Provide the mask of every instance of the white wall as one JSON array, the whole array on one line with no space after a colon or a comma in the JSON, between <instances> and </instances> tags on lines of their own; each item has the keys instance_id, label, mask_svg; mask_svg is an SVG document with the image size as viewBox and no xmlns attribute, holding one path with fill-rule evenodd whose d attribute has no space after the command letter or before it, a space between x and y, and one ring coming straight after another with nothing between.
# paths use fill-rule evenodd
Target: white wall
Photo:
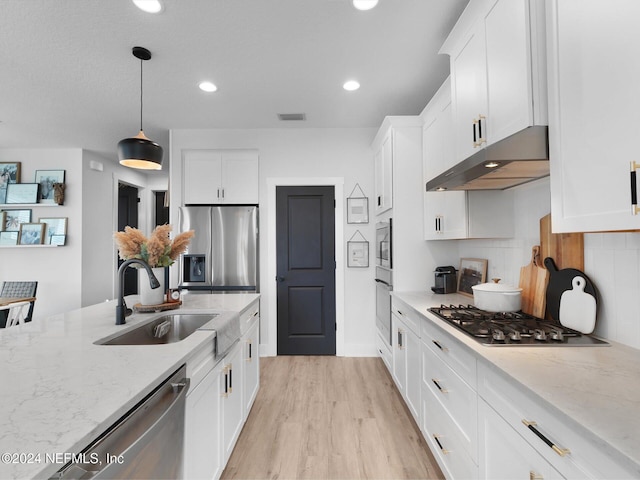
<instances>
[{"instance_id":1,"label":"white wall","mask_svg":"<svg viewBox=\"0 0 640 480\"><path fill-rule=\"evenodd\" d=\"M599 292L599 301L596 334L605 338L625 344L635 348L640 348L640 254L640 232L631 233L585 233L585 272L596 286ZM547 178L514 189L515 207L515 238L507 240L469 240L459 241L459 257L476 257L488 259L488 278L499 277L506 283L518 285L520 267L529 263L531 247L539 244L539 219L550 212L550 202L549 179Z\"/></svg>"},{"instance_id":2,"label":"white wall","mask_svg":"<svg viewBox=\"0 0 640 480\"><path fill-rule=\"evenodd\" d=\"M375 217L373 213L373 158L370 146L376 129L289 129L224 130L175 130L171 132L171 223L177 225L177 207L182 197L181 172L179 166L183 149L255 149L259 150L260 187L260 282L263 295L261 301L261 353L275 354L276 334L272 326L274 322L275 298L269 286L274 283L274 277L269 275L269 258L266 253L272 251L273 245L269 245L267 220L269 216L267 183L288 178L297 181L302 178L315 179L343 179L344 198L349 195L357 182L370 199L370 223L365 225L350 225L343 219L343 240L335 247L344 253L347 241L358 229L373 246L375 230ZM375 313L374 258L370 257L370 268L344 268L344 324L337 327L343 329L345 355L375 355ZM172 268L172 283L177 281L176 268Z\"/></svg>"}]
</instances>

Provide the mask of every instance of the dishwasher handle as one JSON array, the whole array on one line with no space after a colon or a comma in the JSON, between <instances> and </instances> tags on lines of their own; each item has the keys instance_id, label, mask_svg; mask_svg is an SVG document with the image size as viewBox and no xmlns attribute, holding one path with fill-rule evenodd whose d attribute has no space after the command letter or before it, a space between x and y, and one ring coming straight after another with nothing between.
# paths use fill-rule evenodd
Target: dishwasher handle
<instances>
[{"instance_id":1,"label":"dishwasher handle","mask_svg":"<svg viewBox=\"0 0 640 480\"><path fill-rule=\"evenodd\" d=\"M105 476L114 477L110 467L117 467L127 469L125 463L136 457L166 425L176 413L181 416L180 421L184 427L184 417L185 397L190 385L190 379L183 377L178 379L176 374L167 380L151 394L126 414L101 437L91 444L82 452L85 459L99 459L100 463L71 463L54 475L51 479L97 479ZM136 422L144 416L150 417L157 416L156 420L140 434L132 436L127 428L127 424ZM121 459L122 462L109 463L104 461L107 456ZM177 373L184 374L184 368ZM181 412L176 411L181 408Z\"/></svg>"}]
</instances>

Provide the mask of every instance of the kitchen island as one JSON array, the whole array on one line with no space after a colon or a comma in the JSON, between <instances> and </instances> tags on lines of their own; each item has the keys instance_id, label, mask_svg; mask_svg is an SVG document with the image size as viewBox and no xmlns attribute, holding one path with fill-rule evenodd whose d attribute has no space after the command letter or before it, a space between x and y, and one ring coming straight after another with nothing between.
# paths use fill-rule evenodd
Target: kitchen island
<instances>
[{"instance_id":1,"label":"kitchen island","mask_svg":"<svg viewBox=\"0 0 640 480\"><path fill-rule=\"evenodd\" d=\"M403 313L412 315L424 323L422 331L424 345L439 353L441 348L454 348L465 354L465 365L472 373L464 378L478 393L478 422L470 431L477 429L477 447L468 447L479 457L480 479L485 474L490 478L491 459L495 460L495 453L486 451L492 434L497 431L495 422L483 425L482 412L492 408L509 423L524 432L514 439L527 438L529 431L522 424L525 418L517 413L537 411L538 428L556 441L560 431L573 445L559 445L569 450L563 458L534 436L530 441L543 456L557 468L564 461L570 471L581 470L587 463L596 471L601 468L599 460L593 457L602 454L613 465L624 470L624 475L610 470L596 474L594 478L640 478L640 388L637 381L640 376L640 351L614 342L607 346L592 347L532 346L484 346L454 326L428 312L428 308L454 304L470 304L472 299L458 294L440 295L422 292L394 292L393 296ZM444 340L434 349L431 340L424 335L425 331L431 331ZM590 458L577 445L583 441L595 450L596 455ZM423 400L432 398L427 390L423 390ZM508 459L500 458L498 462L502 466ZM428 384L432 378L424 373ZM497 467L504 475L505 469ZM581 479L585 473L577 473ZM444 387L438 378L440 387Z\"/></svg>"},{"instance_id":2,"label":"kitchen island","mask_svg":"<svg viewBox=\"0 0 640 480\"><path fill-rule=\"evenodd\" d=\"M215 333L211 331L197 331L179 342L160 345L127 346L97 345L93 342L127 330L165 313L137 314L128 317L125 325L115 326L115 300L42 319L0 331L0 375L2 407L0 415L0 454L4 455L0 464L0 478L49 478L66 463L65 454L76 454L148 394L170 374L189 360L191 355L213 340ZM184 295L182 307L169 313L226 313L230 315L240 315L259 298L258 294ZM137 304L137 296L126 297L129 305Z\"/></svg>"}]
</instances>

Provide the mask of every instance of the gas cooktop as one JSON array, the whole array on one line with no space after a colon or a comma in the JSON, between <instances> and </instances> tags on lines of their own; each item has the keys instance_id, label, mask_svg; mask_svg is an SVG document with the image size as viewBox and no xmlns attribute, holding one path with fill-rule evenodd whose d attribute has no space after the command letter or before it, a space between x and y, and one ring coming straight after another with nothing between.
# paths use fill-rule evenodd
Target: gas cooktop
<instances>
[{"instance_id":1,"label":"gas cooktop","mask_svg":"<svg viewBox=\"0 0 640 480\"><path fill-rule=\"evenodd\" d=\"M483 345L492 346L609 346L607 342L571 329L554 322L541 319L521 312L513 312L497 313L481 310L471 305L440 305L427 310L456 327Z\"/></svg>"}]
</instances>

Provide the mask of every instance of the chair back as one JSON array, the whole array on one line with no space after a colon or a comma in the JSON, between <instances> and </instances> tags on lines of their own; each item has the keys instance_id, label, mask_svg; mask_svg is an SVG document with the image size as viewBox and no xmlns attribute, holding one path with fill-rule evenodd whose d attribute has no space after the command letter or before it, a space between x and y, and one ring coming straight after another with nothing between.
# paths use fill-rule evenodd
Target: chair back
<instances>
[{"instance_id":1,"label":"chair back","mask_svg":"<svg viewBox=\"0 0 640 480\"><path fill-rule=\"evenodd\" d=\"M20 324L24 324L27 317L28 312L31 302L25 301L23 302L17 302L1 307L0 306L0 310L7 310L8 313L5 328L8 328Z\"/></svg>"},{"instance_id":2,"label":"chair back","mask_svg":"<svg viewBox=\"0 0 640 480\"><path fill-rule=\"evenodd\" d=\"M36 297L36 294L38 283L37 281L4 281L0 289L0 297L19 297L23 298L28 297ZM32 319L34 306L35 302L31 302L26 319L29 321Z\"/></svg>"}]
</instances>

